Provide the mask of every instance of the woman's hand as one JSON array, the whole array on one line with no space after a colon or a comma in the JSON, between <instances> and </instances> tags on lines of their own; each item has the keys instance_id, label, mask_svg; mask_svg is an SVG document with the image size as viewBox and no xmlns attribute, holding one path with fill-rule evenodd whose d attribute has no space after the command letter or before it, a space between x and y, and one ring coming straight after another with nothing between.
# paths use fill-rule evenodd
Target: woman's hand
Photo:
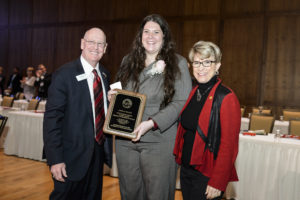
<instances>
[{"instance_id":1,"label":"woman's hand","mask_svg":"<svg viewBox=\"0 0 300 200\"><path fill-rule=\"evenodd\" d=\"M118 92L114 90L109 90L108 93L108 99L109 103L112 97L112 95L114 95Z\"/></svg>"},{"instance_id":2,"label":"woman's hand","mask_svg":"<svg viewBox=\"0 0 300 200\"><path fill-rule=\"evenodd\" d=\"M154 123L151 119L147 121L144 121L138 125L138 126L134 131L133 133L137 135L136 136L134 139L131 140L134 142L136 142L140 140L141 136L142 136L148 131L152 128L154 127Z\"/></svg>"},{"instance_id":3,"label":"woman's hand","mask_svg":"<svg viewBox=\"0 0 300 200\"><path fill-rule=\"evenodd\" d=\"M206 189L206 192L205 193L207 197L207 199L212 199L220 196L221 195L221 191L208 185Z\"/></svg>"}]
</instances>

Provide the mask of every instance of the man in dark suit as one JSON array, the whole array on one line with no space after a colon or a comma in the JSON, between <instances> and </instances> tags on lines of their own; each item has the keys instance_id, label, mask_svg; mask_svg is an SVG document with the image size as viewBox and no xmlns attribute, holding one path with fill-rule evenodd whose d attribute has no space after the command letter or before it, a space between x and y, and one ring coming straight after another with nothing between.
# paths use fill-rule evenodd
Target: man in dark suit
<instances>
[{"instance_id":1,"label":"man in dark suit","mask_svg":"<svg viewBox=\"0 0 300 200\"><path fill-rule=\"evenodd\" d=\"M100 28L92 28L87 31L81 41L81 47L82 53L80 58L64 65L53 74L52 81L48 91L49 92L44 119L44 125L43 129L44 137L44 149L48 165L52 174L54 183L54 189L50 195L50 199L94 200L101 199L102 189L103 161L111 166L112 156L111 137L107 136L103 136L103 129L104 112L106 113L108 104L107 95L110 75L108 71L99 64L99 62L106 50L107 45L105 33ZM100 92L99 87L103 87Z\"/></svg>"},{"instance_id":2,"label":"man in dark suit","mask_svg":"<svg viewBox=\"0 0 300 200\"><path fill-rule=\"evenodd\" d=\"M4 93L4 88L5 80L4 69L1 65L0 67L0 95L3 95Z\"/></svg>"},{"instance_id":3,"label":"man in dark suit","mask_svg":"<svg viewBox=\"0 0 300 200\"><path fill-rule=\"evenodd\" d=\"M22 91L21 85L20 81L22 78L19 72L20 71L18 67L15 67L13 70L13 74L10 75L7 85L8 90L10 91L10 95L14 95L14 97L17 93Z\"/></svg>"},{"instance_id":4,"label":"man in dark suit","mask_svg":"<svg viewBox=\"0 0 300 200\"><path fill-rule=\"evenodd\" d=\"M47 68L43 64L39 64L37 69L36 72L36 79L35 84L34 84L37 89L37 96L42 99L47 99L48 95L48 89L51 83L51 74L47 72Z\"/></svg>"}]
</instances>

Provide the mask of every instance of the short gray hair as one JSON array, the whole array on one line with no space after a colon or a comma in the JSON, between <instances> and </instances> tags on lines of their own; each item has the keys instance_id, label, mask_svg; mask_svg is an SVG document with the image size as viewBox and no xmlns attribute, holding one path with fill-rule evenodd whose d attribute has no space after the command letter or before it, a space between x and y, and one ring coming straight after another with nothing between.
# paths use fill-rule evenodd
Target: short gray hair
<instances>
[{"instance_id":1,"label":"short gray hair","mask_svg":"<svg viewBox=\"0 0 300 200\"><path fill-rule=\"evenodd\" d=\"M190 50L189 53L189 59L192 63L195 55L195 54L199 54L201 59L205 59L210 57L213 56L215 60L216 63L220 63L221 61L222 54L219 47L215 44L211 42L207 41L197 41Z\"/></svg>"}]
</instances>

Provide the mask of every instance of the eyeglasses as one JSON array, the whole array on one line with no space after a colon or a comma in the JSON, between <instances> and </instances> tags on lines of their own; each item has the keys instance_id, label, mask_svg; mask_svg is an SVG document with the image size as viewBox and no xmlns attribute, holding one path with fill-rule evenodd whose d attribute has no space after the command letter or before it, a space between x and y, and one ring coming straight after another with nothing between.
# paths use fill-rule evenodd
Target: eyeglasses
<instances>
[{"instance_id":1,"label":"eyeglasses","mask_svg":"<svg viewBox=\"0 0 300 200\"><path fill-rule=\"evenodd\" d=\"M206 60L202 62L197 61L193 61L192 64L193 67L196 68L200 67L201 64L203 67L207 67L207 68L211 66L211 64L216 62L217 61Z\"/></svg>"},{"instance_id":2,"label":"eyeglasses","mask_svg":"<svg viewBox=\"0 0 300 200\"><path fill-rule=\"evenodd\" d=\"M107 45L106 44L105 42L101 42L91 41L84 39L88 46L93 46L97 45L98 48L103 48Z\"/></svg>"}]
</instances>

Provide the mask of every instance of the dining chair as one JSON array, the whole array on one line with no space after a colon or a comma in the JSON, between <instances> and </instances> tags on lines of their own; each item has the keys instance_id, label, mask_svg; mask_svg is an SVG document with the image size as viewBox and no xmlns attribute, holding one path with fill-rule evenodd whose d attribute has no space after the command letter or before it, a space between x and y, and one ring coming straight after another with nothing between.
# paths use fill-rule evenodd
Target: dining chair
<instances>
[{"instance_id":1,"label":"dining chair","mask_svg":"<svg viewBox=\"0 0 300 200\"><path fill-rule=\"evenodd\" d=\"M289 134L291 135L295 135L300 136L300 119L295 120L297 119L293 120L290 120L289 127Z\"/></svg>"},{"instance_id":2,"label":"dining chair","mask_svg":"<svg viewBox=\"0 0 300 200\"><path fill-rule=\"evenodd\" d=\"M281 112L283 112L283 120L288 121L290 120L299 118L300 120L300 110L292 109L285 109Z\"/></svg>"},{"instance_id":3,"label":"dining chair","mask_svg":"<svg viewBox=\"0 0 300 200\"><path fill-rule=\"evenodd\" d=\"M36 110L38 106L39 101L36 99L31 99L29 102L27 109L28 110Z\"/></svg>"},{"instance_id":4,"label":"dining chair","mask_svg":"<svg viewBox=\"0 0 300 200\"><path fill-rule=\"evenodd\" d=\"M262 107L263 106L258 106L260 107L253 107L252 110L252 114L267 114L271 115L272 111L271 109Z\"/></svg>"},{"instance_id":5,"label":"dining chair","mask_svg":"<svg viewBox=\"0 0 300 200\"><path fill-rule=\"evenodd\" d=\"M3 100L1 104L1 106L8 107L12 107L14 98L12 97L5 96L4 95Z\"/></svg>"},{"instance_id":6,"label":"dining chair","mask_svg":"<svg viewBox=\"0 0 300 200\"><path fill-rule=\"evenodd\" d=\"M19 93L18 99L21 100L25 98L25 97L24 93Z\"/></svg>"},{"instance_id":7,"label":"dining chair","mask_svg":"<svg viewBox=\"0 0 300 200\"><path fill-rule=\"evenodd\" d=\"M252 114L250 118L250 124L249 129L252 130L265 130L266 133L271 133L273 128L275 117L273 115L263 114Z\"/></svg>"},{"instance_id":8,"label":"dining chair","mask_svg":"<svg viewBox=\"0 0 300 200\"><path fill-rule=\"evenodd\" d=\"M0 138L2 135L2 133L8 118L8 117L0 115Z\"/></svg>"},{"instance_id":9,"label":"dining chair","mask_svg":"<svg viewBox=\"0 0 300 200\"><path fill-rule=\"evenodd\" d=\"M245 112L245 106L241 106L240 110L241 108L241 117L243 117Z\"/></svg>"}]
</instances>

